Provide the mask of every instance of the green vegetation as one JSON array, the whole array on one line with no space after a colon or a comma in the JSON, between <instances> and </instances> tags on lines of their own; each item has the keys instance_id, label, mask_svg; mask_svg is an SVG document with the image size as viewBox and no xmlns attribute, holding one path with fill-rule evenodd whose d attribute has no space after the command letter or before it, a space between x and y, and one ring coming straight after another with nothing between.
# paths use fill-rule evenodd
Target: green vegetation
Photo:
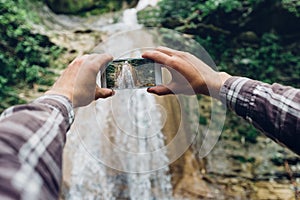
<instances>
[{"instance_id":1,"label":"green vegetation","mask_svg":"<svg viewBox=\"0 0 300 200\"><path fill-rule=\"evenodd\" d=\"M288 10L288 11L292 13L298 17L300 17L300 1L296 0L282 0L283 7Z\"/></svg>"},{"instance_id":2,"label":"green vegetation","mask_svg":"<svg viewBox=\"0 0 300 200\"><path fill-rule=\"evenodd\" d=\"M245 157L241 155L232 155L232 158L235 160L239 161L241 163L254 163L255 162L255 158L253 157Z\"/></svg>"},{"instance_id":3,"label":"green vegetation","mask_svg":"<svg viewBox=\"0 0 300 200\"><path fill-rule=\"evenodd\" d=\"M79 1L75 0L46 0L47 3L52 10L58 13L62 13L73 14L78 13L78 12L83 10L90 9L94 4L95 3L94 0L83 0Z\"/></svg>"},{"instance_id":4,"label":"green vegetation","mask_svg":"<svg viewBox=\"0 0 300 200\"><path fill-rule=\"evenodd\" d=\"M296 25L300 23L300 3L296 0L188 0L184 1L172 0L161 0L158 7L149 7L138 13L139 22L147 26L152 26L169 28L189 35L206 49L214 59L220 70L224 70L234 75L244 76L270 83L275 82L293 86L300 87L299 79L300 73L300 58L299 54L300 32ZM0 53L0 62L1 66L0 77L0 111L13 104L24 102L20 97L20 91L38 84L50 85L53 81L49 67L54 59L60 55L61 49L51 43L47 37L32 32L27 20L38 22L38 18L34 16L34 12L28 12L26 0L0 0L0 24L1 28ZM74 4L75 0L65 0L59 2L64 4L57 4L58 8L68 13L74 13L84 15L97 14L121 9L124 2L131 6L138 2L134 0L126 0L122 1L112 0L89 0ZM232 132L231 138L248 142L255 142L258 132L251 126L243 122L237 117L230 113L224 128ZM163 39L169 44L174 44L173 48L184 50L187 45L192 50L192 43L186 44L179 44L175 42L176 37L165 30ZM199 123L205 125L209 123L205 116L200 116ZM82 6L69 12L63 6ZM48 4L56 4L58 1L52 0L47 0ZM36 0L31 1L38 4Z\"/></svg>"},{"instance_id":5,"label":"green vegetation","mask_svg":"<svg viewBox=\"0 0 300 200\"><path fill-rule=\"evenodd\" d=\"M233 75L244 76L269 83L278 82L285 85L290 85L296 87L300 87L300 58L299 54L300 32L294 25L300 23L300 2L296 0L197 0L188 0L184 1L168 0L163 0L159 2L159 6L154 8L148 8L138 13L139 22L147 26L155 26L169 28L190 35L207 50L221 70L226 71ZM230 112L224 130L228 129L232 133L231 138L248 142L255 143L258 132L250 125L242 121ZM206 124L202 117L198 120L202 124Z\"/></svg>"},{"instance_id":6,"label":"green vegetation","mask_svg":"<svg viewBox=\"0 0 300 200\"><path fill-rule=\"evenodd\" d=\"M29 87L33 87L33 83L49 85L53 83L52 77L50 72L47 68L50 64L51 60L55 59L60 54L61 49L51 43L47 37L39 34L32 33L31 30L26 21L28 14L24 6L26 4L25 0L18 0L14 1L8 0L0 0L0 59L1 70L0 73L0 111L13 104L25 102L18 97L18 89L16 88L23 89Z\"/></svg>"},{"instance_id":7,"label":"green vegetation","mask_svg":"<svg viewBox=\"0 0 300 200\"><path fill-rule=\"evenodd\" d=\"M286 85L291 85L296 87L300 87L299 79L300 69L300 56L292 50L281 45L282 41L278 35L271 33L264 33L256 45L244 44L240 45L232 43L228 43L226 39L221 37L217 39L213 39L209 36L203 40L200 36L195 39L206 48L215 59L214 59L220 67L220 70L224 70L234 75L247 76L247 77L263 81L268 83L279 82Z\"/></svg>"}]
</instances>

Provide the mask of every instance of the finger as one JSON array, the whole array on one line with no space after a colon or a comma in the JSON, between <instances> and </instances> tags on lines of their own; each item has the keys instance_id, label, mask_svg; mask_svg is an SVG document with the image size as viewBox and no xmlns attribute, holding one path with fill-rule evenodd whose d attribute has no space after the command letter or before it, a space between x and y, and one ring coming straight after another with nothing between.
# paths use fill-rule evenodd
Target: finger
<instances>
[{"instance_id":1,"label":"finger","mask_svg":"<svg viewBox=\"0 0 300 200\"><path fill-rule=\"evenodd\" d=\"M179 54L180 51L175 50L167 47L161 46L159 47L157 47L156 50L166 54L170 56L171 56Z\"/></svg>"},{"instance_id":2,"label":"finger","mask_svg":"<svg viewBox=\"0 0 300 200\"><path fill-rule=\"evenodd\" d=\"M85 60L86 59L90 56L87 54L79 56L77 56L69 65L73 66L72 65L80 66Z\"/></svg>"},{"instance_id":3,"label":"finger","mask_svg":"<svg viewBox=\"0 0 300 200\"><path fill-rule=\"evenodd\" d=\"M154 60L154 61L162 64L166 66L163 67L166 67L172 74L172 69L182 74L185 74L185 69L182 67L186 65L185 60L184 60L178 57L172 57L162 52L158 51L153 51L147 51L141 56L144 58L146 58Z\"/></svg>"},{"instance_id":4,"label":"finger","mask_svg":"<svg viewBox=\"0 0 300 200\"><path fill-rule=\"evenodd\" d=\"M99 70L105 67L107 63L111 62L113 60L113 56L109 54L101 54L101 56L97 56L96 63L97 61L100 65L100 66Z\"/></svg>"},{"instance_id":5,"label":"finger","mask_svg":"<svg viewBox=\"0 0 300 200\"><path fill-rule=\"evenodd\" d=\"M143 56L141 57L153 60L156 62L166 65L168 65L170 62L170 58L172 58L168 55L159 51L153 50L149 50L151 51L147 51L141 55Z\"/></svg>"},{"instance_id":6,"label":"finger","mask_svg":"<svg viewBox=\"0 0 300 200\"><path fill-rule=\"evenodd\" d=\"M162 95L173 94L173 93L170 89L165 86L161 85L153 87L147 89L147 92L152 93L158 95Z\"/></svg>"},{"instance_id":7,"label":"finger","mask_svg":"<svg viewBox=\"0 0 300 200\"><path fill-rule=\"evenodd\" d=\"M105 68L106 64L114 59L113 58L110 54L91 54L88 59L89 59L89 62L94 63L94 65L90 65L95 69L93 70L99 71L101 71L99 70Z\"/></svg>"},{"instance_id":8,"label":"finger","mask_svg":"<svg viewBox=\"0 0 300 200\"><path fill-rule=\"evenodd\" d=\"M112 89L104 88L102 88L96 87L95 96L95 100L96 100L100 98L106 98L114 95L115 93Z\"/></svg>"}]
</instances>

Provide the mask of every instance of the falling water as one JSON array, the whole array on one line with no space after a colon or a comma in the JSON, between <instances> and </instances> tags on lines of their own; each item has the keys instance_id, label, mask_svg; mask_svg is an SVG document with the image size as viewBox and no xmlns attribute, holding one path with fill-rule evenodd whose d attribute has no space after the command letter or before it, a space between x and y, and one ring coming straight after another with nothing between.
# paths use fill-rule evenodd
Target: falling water
<instances>
[{"instance_id":1,"label":"falling water","mask_svg":"<svg viewBox=\"0 0 300 200\"><path fill-rule=\"evenodd\" d=\"M118 154L119 150L136 154L147 153L160 150L165 146L164 141L164 136L160 129L163 127L163 116L160 109L156 105L156 101L154 97L146 92L145 89L123 89L117 91L115 96L106 100L100 100L96 105L97 113L102 113L96 115L97 122L84 122L84 120L93 110L89 109L81 111L75 123L77 132L82 142L81 146L73 152L74 159L73 159L69 194L66 195L66 199L74 200L85 199L127 199L138 200L143 199L147 200L154 199L172 199L172 191L171 178L168 174L168 158L165 151L157 156L135 156L131 154ZM121 72L117 78L119 88L134 88L134 79L129 65L125 63L122 68ZM137 173L128 173L117 171L105 166L96 160L98 159L113 162L120 159L121 168L127 171ZM115 146L112 148L104 142L107 135L110 141ZM78 138L69 136L71 142L78 145ZM97 129L99 126L103 128L102 134ZM157 170L158 165L167 167Z\"/></svg>"},{"instance_id":2,"label":"falling water","mask_svg":"<svg viewBox=\"0 0 300 200\"><path fill-rule=\"evenodd\" d=\"M122 70L120 74L117 78L117 86L121 89L129 88L130 89L135 87L135 79L134 81L131 69L132 70L131 66L129 65L127 61L126 61L124 65L122 66Z\"/></svg>"},{"instance_id":3,"label":"falling water","mask_svg":"<svg viewBox=\"0 0 300 200\"><path fill-rule=\"evenodd\" d=\"M97 199L101 200L126 199L155 199L159 200L172 199L172 187L169 172L168 163L175 161L186 149L189 138L189 133L193 134L193 130L197 128L198 123L187 122L185 127L180 130L181 121L184 116L179 113L185 109L190 114L196 113L191 107L199 104L196 98L187 103L188 108L169 97L155 98L143 90L122 90L117 91L114 97L103 100L99 100L91 105L77 111L75 121L68 136L64 156L64 181L62 189L62 199L73 200ZM140 0L137 7L124 11L122 20L112 25L113 20L110 14L99 17L87 18L53 14L49 9L40 9L41 17L50 28L36 27L40 33L52 36L65 30L64 35L76 30L93 30L105 32L109 35L114 35L124 31L119 37L113 37L101 44L100 52L107 52L118 58L126 52L138 48L153 47L161 45L177 49L187 45L192 47L193 43L186 43L186 39L173 34L174 44L164 44L159 31L152 35L152 31L137 30L142 26L137 23L136 13L148 5L153 5L159 0ZM145 152L154 152L167 144L169 147L172 141L174 149L161 151L159 155L147 156L140 156ZM192 49L193 54L199 53L198 58L208 58L201 48ZM158 102L168 110L168 121L164 120L165 114L157 104ZM135 54L127 54L127 57L138 57L142 52ZM199 116L196 116L192 122L198 122ZM132 154L119 153L120 151L127 152ZM221 119L219 111L216 116ZM204 153L210 148L204 148ZM141 172L139 173L126 173L128 172ZM160 131L164 128L164 134ZM191 120L185 116L184 119ZM177 46L176 41L180 41ZM176 133L176 137L172 138Z\"/></svg>"},{"instance_id":4,"label":"falling water","mask_svg":"<svg viewBox=\"0 0 300 200\"><path fill-rule=\"evenodd\" d=\"M124 90L119 95L119 100L123 102L130 99L128 108L121 111L128 112L128 109L134 113L135 113L132 119L133 123L131 127L123 126L123 130L119 129L117 132L116 143L126 145L126 151L136 151L136 153L146 153L150 151L158 150L164 146L164 138L163 133L156 129L162 127L160 112L159 110L154 108L149 112L148 107L156 104L155 98L144 91L146 90L132 90L128 91ZM167 175L168 171L168 167L162 170L149 173L135 173L127 174L130 194L130 199L136 200L141 199L171 199L172 193L172 187L170 181L170 176ZM152 163L157 162L163 162L166 166L168 163L168 159L165 154L161 154L161 157L149 159L146 155L143 159L136 157L129 157L128 162L124 163L130 171L140 172L152 168ZM135 81L132 75L132 70L126 62L122 68L122 72L119 77L117 77L119 88L124 88L125 85L130 88L134 88L136 80ZM129 130L132 135L124 134L124 130ZM155 133L154 137L148 134L152 134ZM125 122L126 126L130 124ZM125 112L123 116L126 116Z\"/></svg>"}]
</instances>

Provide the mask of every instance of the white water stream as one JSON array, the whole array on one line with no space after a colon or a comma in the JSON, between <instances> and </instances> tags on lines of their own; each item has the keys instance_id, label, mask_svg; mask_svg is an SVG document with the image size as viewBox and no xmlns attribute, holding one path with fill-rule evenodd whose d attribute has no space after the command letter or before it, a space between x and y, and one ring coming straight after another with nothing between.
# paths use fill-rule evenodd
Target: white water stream
<instances>
[{"instance_id":1,"label":"white water stream","mask_svg":"<svg viewBox=\"0 0 300 200\"><path fill-rule=\"evenodd\" d=\"M169 160L164 149L162 150L165 145L164 136L161 131L164 121L164 116L159 108L153 95L147 93L145 89L139 90L118 90L114 97L104 100L100 100L88 107L78 111L76 120L68 137L68 143L66 150L68 157L64 160L70 160L68 164L64 166L66 172L64 179L69 181L68 187L63 190L63 197L68 200L97 199L105 200L118 199L147 200L156 199L173 199L172 192L171 178L168 171ZM125 10L122 22L114 26L118 29L122 28L126 30L139 27L137 23L136 14L137 10L155 2L152 0L141 0L136 9L131 9ZM133 83L131 72L129 68L123 68L121 75L126 75L127 82L124 84L124 77L119 77L120 88L124 87L128 82ZM106 29L113 30L111 25ZM160 153L152 154L152 152L159 151Z\"/></svg>"},{"instance_id":2,"label":"white water stream","mask_svg":"<svg viewBox=\"0 0 300 200\"><path fill-rule=\"evenodd\" d=\"M198 136L195 150L198 157L203 158L209 153L217 141L226 115L219 103L212 103L211 122L199 130L199 102L195 96L168 95L163 97L159 97L147 93L145 88L140 90L119 90L114 97L99 100L88 106L77 111L75 121L68 135L67 141L64 151L62 200L97 199L101 200L120 199L131 199L152 200L182 199L183 190L198 190L199 186L189 181L180 184L181 179L177 179L178 175L185 181L189 174L193 177L187 180L195 180L196 184L201 177L190 171L184 171L184 167L181 162L174 163L189 147ZM104 41L92 52L99 53L108 52L116 59L130 57L135 58L140 57L142 52L151 48L159 46L166 46L183 51L187 51L195 55L211 66L215 66L211 58L201 46L187 35L183 35L171 30L159 28L154 29L144 28L138 23L136 13L148 5L155 5L158 0L140 0L136 8L124 10L119 21L119 13L108 13L104 15L85 18L75 16L61 15L54 14L47 6L35 8L40 15L43 25L33 24L35 31L49 36L57 45L63 46L79 55L89 52L99 40L98 33ZM177 188L172 188L169 166L172 162L172 182ZM167 76L163 73L163 81L167 82ZM117 18L118 22L114 23Z\"/></svg>"}]
</instances>

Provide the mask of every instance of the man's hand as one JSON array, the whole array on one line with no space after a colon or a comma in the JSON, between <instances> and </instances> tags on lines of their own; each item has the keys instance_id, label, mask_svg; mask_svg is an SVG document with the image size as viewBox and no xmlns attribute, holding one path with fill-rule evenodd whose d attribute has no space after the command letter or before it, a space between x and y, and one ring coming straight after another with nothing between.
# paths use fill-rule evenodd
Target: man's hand
<instances>
[{"instance_id":1,"label":"man's hand","mask_svg":"<svg viewBox=\"0 0 300 200\"><path fill-rule=\"evenodd\" d=\"M112 60L112 56L105 54L92 54L90 55L84 55L75 59L65 70L63 73L58 79L50 90L45 93L48 94L57 94L65 96L70 99L73 104L74 108L81 106L85 106L91 103L95 99L108 97L113 95L113 91L111 89L99 88L96 84L96 77L98 72L105 67L106 64Z\"/></svg>"},{"instance_id":2,"label":"man's hand","mask_svg":"<svg viewBox=\"0 0 300 200\"><path fill-rule=\"evenodd\" d=\"M145 58L151 59L166 66L166 67L170 72L172 76L172 81L166 85L162 85L154 87L148 89L148 92L157 94L158 95L164 95L174 93L191 94L194 92L198 94L203 94L211 96L219 99L219 91L221 87L227 79L231 77L229 74L222 72L217 72L215 71L199 59L190 53L184 52L179 51L164 47L159 47L155 50L145 52L142 56Z\"/></svg>"}]
</instances>

